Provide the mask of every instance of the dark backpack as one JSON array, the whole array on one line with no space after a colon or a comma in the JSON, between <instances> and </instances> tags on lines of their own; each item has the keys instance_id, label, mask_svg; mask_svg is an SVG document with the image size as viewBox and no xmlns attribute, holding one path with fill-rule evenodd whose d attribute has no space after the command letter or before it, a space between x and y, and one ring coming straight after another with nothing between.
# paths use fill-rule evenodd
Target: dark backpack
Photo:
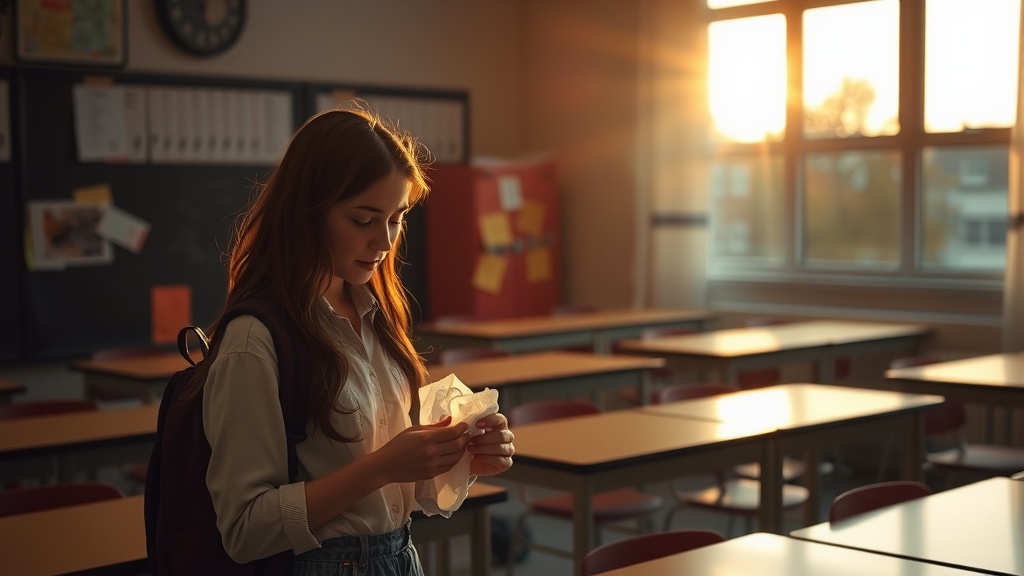
<instances>
[{"instance_id":1,"label":"dark backpack","mask_svg":"<svg viewBox=\"0 0 1024 576\"><path fill-rule=\"evenodd\" d=\"M212 451L205 435L202 417L202 392L185 402L180 399L181 391L194 376L198 366L189 356L186 338L190 330L198 335L205 354L210 345L199 327L185 327L178 335L179 351L193 365L176 373L169 379L160 405L155 443L150 457L145 489L145 521L149 569L154 576L215 574L219 576L264 575L287 574L293 553L286 551L255 562L239 565L229 557L223 546L211 497L206 485L206 472ZM220 325L224 327L234 317L246 314L253 315L267 326L273 338L278 361L280 398L287 436L289 477L296 482L298 468L295 445L304 440L308 413L305 383L309 381L309 358L305 348L296 344L302 340L298 329L285 315L277 302L267 296L255 295L245 299L227 313Z\"/></svg>"}]
</instances>

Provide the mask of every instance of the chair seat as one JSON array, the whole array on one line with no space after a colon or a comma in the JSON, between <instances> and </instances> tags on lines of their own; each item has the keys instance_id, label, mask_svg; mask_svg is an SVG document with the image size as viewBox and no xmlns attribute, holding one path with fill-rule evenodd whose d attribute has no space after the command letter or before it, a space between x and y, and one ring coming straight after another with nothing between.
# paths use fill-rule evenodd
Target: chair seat
<instances>
[{"instance_id":1,"label":"chair seat","mask_svg":"<svg viewBox=\"0 0 1024 576\"><path fill-rule=\"evenodd\" d=\"M722 489L717 484L702 490L682 492L676 492L676 498L690 505L742 513L754 514L759 510L760 496L760 481L744 478L737 478L728 480L721 484ZM809 491L803 486L783 484L783 508L790 508L802 505L809 497Z\"/></svg>"},{"instance_id":2,"label":"chair seat","mask_svg":"<svg viewBox=\"0 0 1024 576\"><path fill-rule=\"evenodd\" d=\"M806 469L806 463L800 459L789 457L784 457L782 463L782 475L784 481L791 483L804 476ZM756 462L735 466L733 469L734 474L742 478L756 479L760 479L760 464ZM834 465L830 462L821 462L819 465L819 474L824 475L832 473L834 469Z\"/></svg>"},{"instance_id":3,"label":"chair seat","mask_svg":"<svg viewBox=\"0 0 1024 576\"><path fill-rule=\"evenodd\" d=\"M1019 447L972 443L965 449L955 448L939 452L931 453L926 456L927 468L951 471L956 470L969 472L988 473L1009 476L1024 469L1024 451Z\"/></svg>"},{"instance_id":4,"label":"chair seat","mask_svg":"<svg viewBox=\"0 0 1024 576\"><path fill-rule=\"evenodd\" d=\"M596 493L591 501L595 523L602 523L634 518L645 513L654 513L661 509L664 503L663 499L659 496L628 488ZM555 496L531 500L530 507L535 511L568 519L572 519L573 503L571 494Z\"/></svg>"}]
</instances>

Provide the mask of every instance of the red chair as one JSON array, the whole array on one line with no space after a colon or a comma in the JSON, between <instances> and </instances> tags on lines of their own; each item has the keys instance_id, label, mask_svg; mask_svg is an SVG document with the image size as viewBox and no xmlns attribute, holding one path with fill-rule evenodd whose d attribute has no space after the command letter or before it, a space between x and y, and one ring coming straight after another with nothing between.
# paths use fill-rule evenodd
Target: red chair
<instances>
[{"instance_id":1,"label":"red chair","mask_svg":"<svg viewBox=\"0 0 1024 576\"><path fill-rule=\"evenodd\" d=\"M18 488L0 491L0 517L4 517L62 507L120 498L125 496L115 485L99 482L69 482Z\"/></svg>"},{"instance_id":2,"label":"red chair","mask_svg":"<svg viewBox=\"0 0 1024 576\"><path fill-rule=\"evenodd\" d=\"M639 521L641 532L652 532L651 517L661 509L664 503L661 497L631 488L625 488L595 494L592 501L593 519L598 528L595 538L600 545L601 527L615 527L625 529L617 524L626 521ZM518 516L509 544L507 570L509 576L513 573L515 561L519 556L519 548L524 545L537 550L564 557L572 557L572 552L543 543L525 539L526 520L535 515L572 521L573 508L572 495L564 493L551 496L541 496L531 493L524 484L517 484L518 493L527 509ZM576 400L538 400L517 405L507 415L511 427L563 418L578 417L600 413L599 408L591 402Z\"/></svg>"},{"instance_id":3,"label":"red chair","mask_svg":"<svg viewBox=\"0 0 1024 576\"><path fill-rule=\"evenodd\" d=\"M967 422L967 413L963 403L955 400L947 400L941 405L924 412L925 470L949 476L962 475L979 477L1002 476L1009 477L1024 469L1024 448L1016 446L969 442L963 432ZM895 359L890 364L890 368L904 368L925 365L942 361L932 356L914 356Z\"/></svg>"},{"instance_id":4,"label":"red chair","mask_svg":"<svg viewBox=\"0 0 1024 576\"><path fill-rule=\"evenodd\" d=\"M941 405L924 412L924 434L927 442L925 470L949 474L962 474L986 476L1011 476L1024 469L1024 448L1016 446L969 442L963 432L967 422L967 414L963 402L948 400ZM952 440L952 447L935 449L944 438Z\"/></svg>"},{"instance_id":5,"label":"red chair","mask_svg":"<svg viewBox=\"0 0 1024 576\"><path fill-rule=\"evenodd\" d=\"M725 541L724 537L717 532L709 530L679 530L640 535L600 546L593 549L584 558L580 571L580 576L592 576L620 568L629 566Z\"/></svg>"},{"instance_id":6,"label":"red chair","mask_svg":"<svg viewBox=\"0 0 1024 576\"><path fill-rule=\"evenodd\" d=\"M640 339L647 340L676 336L695 334L696 330L676 327L652 327L641 330ZM651 383L656 395L657 390L676 383L676 371L667 366L649 371ZM639 397L637 390L633 387L627 387L620 390L621 400L628 406L636 406L644 404L645 400ZM615 352L629 354L629 351L615 350Z\"/></svg>"},{"instance_id":7,"label":"red chair","mask_svg":"<svg viewBox=\"0 0 1024 576\"><path fill-rule=\"evenodd\" d=\"M730 478L725 471L717 471L713 485L699 490L689 490L679 487L677 482L670 482L670 488L678 504L667 512L663 529L668 530L676 513L687 507L696 507L730 514L730 524L728 529L731 533L732 519L738 516L746 517L749 532L754 518L758 514L760 499L760 484L757 479L743 478ZM687 384L683 383L667 387L659 391L655 398L658 402L679 401L735 392L736 388L729 385L716 383L704 384ZM809 498L809 492L806 488L784 483L783 492L783 509L799 508Z\"/></svg>"},{"instance_id":8,"label":"red chair","mask_svg":"<svg viewBox=\"0 0 1024 576\"><path fill-rule=\"evenodd\" d=\"M503 357L508 357L510 353L500 350L483 347L467 347L465 348L453 348L443 349L439 352L437 357L440 364L451 364L473 360Z\"/></svg>"},{"instance_id":9,"label":"red chair","mask_svg":"<svg viewBox=\"0 0 1024 576\"><path fill-rule=\"evenodd\" d=\"M888 481L861 486L847 491L836 497L831 505L829 515L829 522L836 522L866 512L894 504L930 495L932 491L927 485L916 481Z\"/></svg>"}]
</instances>

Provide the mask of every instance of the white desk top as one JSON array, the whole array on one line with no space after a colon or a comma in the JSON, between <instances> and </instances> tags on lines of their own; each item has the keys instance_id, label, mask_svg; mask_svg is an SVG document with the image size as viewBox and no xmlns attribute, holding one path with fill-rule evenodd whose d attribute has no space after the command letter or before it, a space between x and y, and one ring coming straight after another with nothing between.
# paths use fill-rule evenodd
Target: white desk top
<instances>
[{"instance_id":1,"label":"white desk top","mask_svg":"<svg viewBox=\"0 0 1024 576\"><path fill-rule=\"evenodd\" d=\"M643 406L640 410L655 414L707 419L735 425L782 430L811 427L838 421L847 421L941 404L943 397L817 384L781 384L773 386L671 403Z\"/></svg>"},{"instance_id":2,"label":"white desk top","mask_svg":"<svg viewBox=\"0 0 1024 576\"><path fill-rule=\"evenodd\" d=\"M998 477L937 493L921 498L869 512L835 523L824 523L794 531L790 534L798 538L901 557L984 571L995 574L1024 575L1024 482Z\"/></svg>"},{"instance_id":3,"label":"white desk top","mask_svg":"<svg viewBox=\"0 0 1024 576\"><path fill-rule=\"evenodd\" d=\"M929 332L929 327L918 325L822 320L766 326L720 330L660 338L627 340L617 344L622 350L651 353L729 358L790 350L840 345L869 341L923 336Z\"/></svg>"},{"instance_id":4,"label":"white desk top","mask_svg":"<svg viewBox=\"0 0 1024 576\"><path fill-rule=\"evenodd\" d=\"M830 546L767 533L755 533L712 545L628 567L606 572L601 576L672 576L695 575L721 576L964 576L975 573L910 560Z\"/></svg>"}]
</instances>

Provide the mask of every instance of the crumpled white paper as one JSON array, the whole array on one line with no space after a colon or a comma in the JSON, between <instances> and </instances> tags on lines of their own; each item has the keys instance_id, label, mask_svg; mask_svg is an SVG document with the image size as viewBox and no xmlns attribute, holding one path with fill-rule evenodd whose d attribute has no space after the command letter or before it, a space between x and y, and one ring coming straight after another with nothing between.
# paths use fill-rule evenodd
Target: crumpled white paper
<instances>
[{"instance_id":1,"label":"crumpled white paper","mask_svg":"<svg viewBox=\"0 0 1024 576\"><path fill-rule=\"evenodd\" d=\"M467 421L470 436L481 434L484 430L476 428L477 419L498 412L498 391L488 388L475 394L453 374L419 389L420 407L419 424L434 424L448 416L452 417L451 425ZM416 499L425 514L448 517L461 506L467 495L472 479L469 471L472 454L467 451L456 465L447 472L432 479L417 483Z\"/></svg>"}]
</instances>

